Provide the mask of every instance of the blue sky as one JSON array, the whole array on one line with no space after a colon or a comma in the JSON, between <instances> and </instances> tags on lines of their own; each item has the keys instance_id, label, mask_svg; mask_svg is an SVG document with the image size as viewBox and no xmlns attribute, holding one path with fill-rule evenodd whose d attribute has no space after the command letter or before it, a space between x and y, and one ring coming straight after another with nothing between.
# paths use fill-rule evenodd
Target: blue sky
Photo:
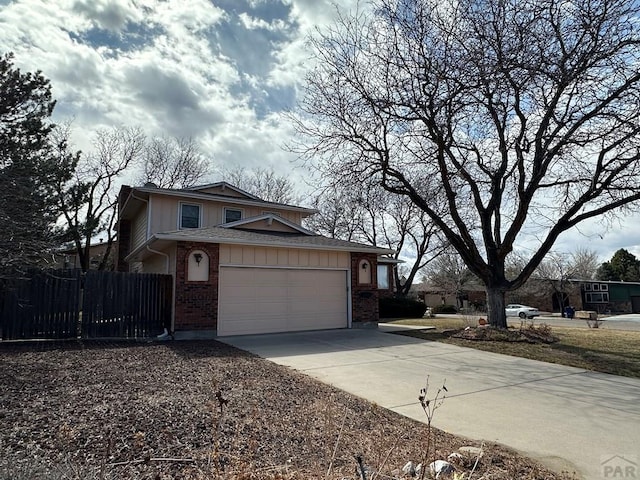
<instances>
[{"instance_id":1,"label":"blue sky","mask_svg":"<svg viewBox=\"0 0 640 480\"><path fill-rule=\"evenodd\" d=\"M304 41L314 29L329 24L335 13L335 5L355 7L355 0L155 0L0 0L0 44L3 50L15 52L15 64L26 71L41 70L52 83L54 97L58 100L54 120L59 121L73 119L74 139L78 147L88 149L93 132L100 128L118 125L141 126L148 135L192 136L218 167L271 168L303 185L304 172L293 163L295 157L281 148L293 135L292 127L282 118L284 112L295 107L306 69L312 62ZM626 248L640 257L640 222L637 216L630 216L610 225L596 220L562 236L555 250L570 252L581 246L596 250L606 260L617 248ZM213 175L210 180L221 180Z\"/></svg>"}]
</instances>

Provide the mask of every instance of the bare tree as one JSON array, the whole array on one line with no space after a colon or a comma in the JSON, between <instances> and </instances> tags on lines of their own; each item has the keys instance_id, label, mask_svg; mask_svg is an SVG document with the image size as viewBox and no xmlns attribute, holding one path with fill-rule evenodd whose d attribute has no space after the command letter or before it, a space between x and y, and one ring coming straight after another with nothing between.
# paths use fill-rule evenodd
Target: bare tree
<instances>
[{"instance_id":1,"label":"bare tree","mask_svg":"<svg viewBox=\"0 0 640 480\"><path fill-rule=\"evenodd\" d=\"M546 294L550 289L558 307L563 308L567 302L569 295L578 285L573 281L576 279L572 257L566 254L555 252L549 252L545 258L538 266L536 270L531 277L531 281L537 282L539 286L543 286Z\"/></svg>"},{"instance_id":2,"label":"bare tree","mask_svg":"<svg viewBox=\"0 0 640 480\"><path fill-rule=\"evenodd\" d=\"M571 253L572 269L572 278L579 280L590 280L596 278L597 271L600 264L600 260L597 252L586 248L579 248Z\"/></svg>"},{"instance_id":3,"label":"bare tree","mask_svg":"<svg viewBox=\"0 0 640 480\"><path fill-rule=\"evenodd\" d=\"M471 272L457 252L449 250L431 262L425 270L424 277L430 284L439 288L446 292L455 296L458 303L457 307L463 307L462 298L470 283L478 280Z\"/></svg>"},{"instance_id":4,"label":"bare tree","mask_svg":"<svg viewBox=\"0 0 640 480\"><path fill-rule=\"evenodd\" d=\"M372 244L395 250L391 257L397 260L402 257L410 259L401 268L394 269L395 292L405 297L409 292L419 271L424 268L441 255L445 249L446 242L442 239L436 226L426 213L413 204L402 197L391 195L386 191L379 189L378 202L365 202L365 208L369 222L364 222L362 226L365 239Z\"/></svg>"},{"instance_id":5,"label":"bare tree","mask_svg":"<svg viewBox=\"0 0 640 480\"><path fill-rule=\"evenodd\" d=\"M195 142L192 138L178 138L156 137L149 140L144 149L142 168L142 172L139 178L141 184L151 182L161 188L187 188L195 185L203 180L211 168L210 161L204 156Z\"/></svg>"},{"instance_id":6,"label":"bare tree","mask_svg":"<svg viewBox=\"0 0 640 480\"><path fill-rule=\"evenodd\" d=\"M300 202L300 197L296 192L294 185L288 177L278 174L272 169L257 168L250 170L240 168L224 169L222 173L225 180L237 187L250 193L264 200L277 203L291 204Z\"/></svg>"},{"instance_id":7,"label":"bare tree","mask_svg":"<svg viewBox=\"0 0 640 480\"><path fill-rule=\"evenodd\" d=\"M335 238L350 241L354 241L358 240L363 220L358 201L353 196L353 191L342 189L333 185L322 190L312 198L312 206L319 212L305 219L305 227L312 231Z\"/></svg>"},{"instance_id":8,"label":"bare tree","mask_svg":"<svg viewBox=\"0 0 640 480\"><path fill-rule=\"evenodd\" d=\"M316 232L350 241L360 241L394 250L392 257L397 260L402 256L411 260L400 268L394 269L394 282L396 295L407 295L419 271L444 251L444 243L436 226L426 214L412 203L401 197L391 194L373 183L353 185L339 179L336 183L328 186L315 198L314 205L320 213L309 218L306 223L307 227Z\"/></svg>"},{"instance_id":9,"label":"bare tree","mask_svg":"<svg viewBox=\"0 0 640 480\"><path fill-rule=\"evenodd\" d=\"M91 254L91 246L98 234L104 235L106 247L98 262L97 269L106 269L115 235L114 226L116 218L117 194L117 184L124 173L140 159L144 144L144 136L138 128L115 128L110 130L101 130L96 133L93 143L93 150L88 154L80 155L74 178L69 182L59 183L57 187L57 199L64 223L66 240L72 243L79 257L81 268L85 271L90 268Z\"/></svg>"},{"instance_id":10,"label":"bare tree","mask_svg":"<svg viewBox=\"0 0 640 480\"><path fill-rule=\"evenodd\" d=\"M619 215L640 198L640 92L639 3L622 0L483 0L373 0L370 10L341 15L336 26L310 40L318 60L308 79L296 126L304 141L295 148L307 159L321 161L325 170L362 180L376 178L387 190L410 200L431 218L471 271L486 285L489 321L493 326L506 327L505 293L518 288L530 277L561 234L589 218ZM515 247L524 236L538 241L517 277L508 278L504 270Z\"/></svg>"}]
</instances>

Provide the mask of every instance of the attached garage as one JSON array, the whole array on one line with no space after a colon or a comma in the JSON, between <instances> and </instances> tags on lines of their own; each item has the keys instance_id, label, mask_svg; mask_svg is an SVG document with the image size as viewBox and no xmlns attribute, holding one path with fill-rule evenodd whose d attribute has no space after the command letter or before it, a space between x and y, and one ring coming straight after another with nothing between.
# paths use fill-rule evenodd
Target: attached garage
<instances>
[{"instance_id":1,"label":"attached garage","mask_svg":"<svg viewBox=\"0 0 640 480\"><path fill-rule=\"evenodd\" d=\"M220 266L219 280L218 335L223 336L282 332L320 329L347 328L349 312L348 295L347 270L321 269L238 267Z\"/></svg>"}]
</instances>

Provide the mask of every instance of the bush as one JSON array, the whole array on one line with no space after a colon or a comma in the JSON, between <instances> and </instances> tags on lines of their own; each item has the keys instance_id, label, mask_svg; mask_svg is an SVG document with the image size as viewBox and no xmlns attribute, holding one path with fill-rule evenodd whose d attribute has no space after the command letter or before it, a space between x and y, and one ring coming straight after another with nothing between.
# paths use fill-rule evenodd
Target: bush
<instances>
[{"instance_id":1,"label":"bush","mask_svg":"<svg viewBox=\"0 0 640 480\"><path fill-rule=\"evenodd\" d=\"M400 317L419 318L423 317L427 307L423 302L401 297L387 297L379 299L379 309L381 318L396 318Z\"/></svg>"},{"instance_id":2,"label":"bush","mask_svg":"<svg viewBox=\"0 0 640 480\"><path fill-rule=\"evenodd\" d=\"M437 305L432 308L432 313L437 314L453 314L458 313L457 309L455 306L451 305Z\"/></svg>"}]
</instances>

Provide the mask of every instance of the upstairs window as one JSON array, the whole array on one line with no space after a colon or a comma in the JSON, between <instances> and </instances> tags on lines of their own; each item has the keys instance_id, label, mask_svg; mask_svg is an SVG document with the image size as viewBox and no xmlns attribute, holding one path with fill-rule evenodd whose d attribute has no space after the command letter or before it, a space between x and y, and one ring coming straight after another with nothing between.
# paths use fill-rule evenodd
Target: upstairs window
<instances>
[{"instance_id":1,"label":"upstairs window","mask_svg":"<svg viewBox=\"0 0 640 480\"><path fill-rule=\"evenodd\" d=\"M190 204L182 203L184 204L180 204L180 222L179 229L194 228L200 228L200 212L201 210L200 205Z\"/></svg>"},{"instance_id":2,"label":"upstairs window","mask_svg":"<svg viewBox=\"0 0 640 480\"><path fill-rule=\"evenodd\" d=\"M238 209L229 208L225 208L224 211L224 223L228 223L240 220L242 219L243 214L242 210Z\"/></svg>"}]
</instances>

